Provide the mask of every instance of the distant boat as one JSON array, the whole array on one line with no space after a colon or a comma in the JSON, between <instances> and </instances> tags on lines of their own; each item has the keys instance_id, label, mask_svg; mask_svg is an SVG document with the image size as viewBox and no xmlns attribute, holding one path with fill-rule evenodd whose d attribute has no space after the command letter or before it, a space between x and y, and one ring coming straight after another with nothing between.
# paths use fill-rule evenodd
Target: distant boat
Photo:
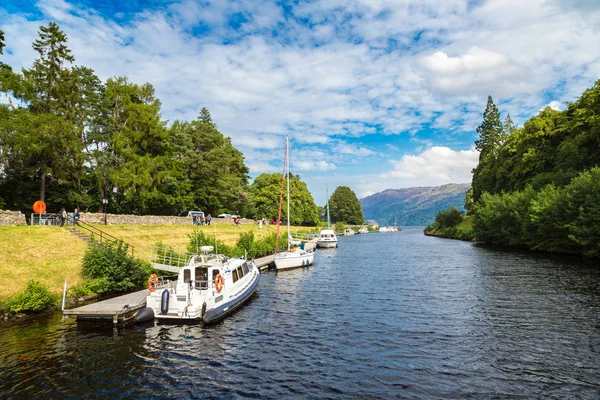
<instances>
[{"instance_id":1,"label":"distant boat","mask_svg":"<svg viewBox=\"0 0 600 400\"><path fill-rule=\"evenodd\" d=\"M327 193L327 217L328 229L322 230L321 231L317 240L317 246L320 248L336 248L338 244L337 237L334 232L331 228L329 203L328 190Z\"/></svg>"},{"instance_id":2,"label":"distant boat","mask_svg":"<svg viewBox=\"0 0 600 400\"><path fill-rule=\"evenodd\" d=\"M369 232L367 228L363 226L364 227L362 227L355 233L360 234L365 234L369 233Z\"/></svg>"},{"instance_id":3,"label":"distant boat","mask_svg":"<svg viewBox=\"0 0 600 400\"><path fill-rule=\"evenodd\" d=\"M346 229L345 229L343 234L345 235L343 236L351 236L355 234L354 230L353 230L349 228L348 228Z\"/></svg>"},{"instance_id":4,"label":"distant boat","mask_svg":"<svg viewBox=\"0 0 600 400\"><path fill-rule=\"evenodd\" d=\"M176 281L162 281L155 275L151 275L148 281L150 292L146 299L147 307L141 310L136 317L136 321L140 322L155 318L161 320L194 320L209 323L219 320L227 316L249 299L256 290L260 279L260 273L254 262L239 258L229 258L220 254L210 254L214 246L201 246L202 253L191 256L185 266L181 268Z\"/></svg>"},{"instance_id":5,"label":"distant boat","mask_svg":"<svg viewBox=\"0 0 600 400\"><path fill-rule=\"evenodd\" d=\"M284 173L287 168L287 196L287 233L288 237L287 244L287 251L277 253L274 258L275 267L277 271L297 268L312 265L314 260L314 251L307 251L302 248L300 241L296 241L291 237L290 228L290 207L289 203L290 195L290 189L289 180L290 176L289 165L289 138L286 136L286 149L284 153ZM279 232L279 226L280 216L278 216L277 227L277 235ZM291 248L292 244L296 245L300 245L300 248ZM282 196L280 196L280 211L281 207Z\"/></svg>"}]
</instances>

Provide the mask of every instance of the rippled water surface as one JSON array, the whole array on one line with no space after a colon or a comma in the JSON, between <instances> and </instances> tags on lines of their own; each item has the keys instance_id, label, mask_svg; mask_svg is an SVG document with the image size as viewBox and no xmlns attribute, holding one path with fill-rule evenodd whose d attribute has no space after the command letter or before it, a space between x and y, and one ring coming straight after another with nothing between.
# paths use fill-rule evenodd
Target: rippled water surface
<instances>
[{"instance_id":1,"label":"rippled water surface","mask_svg":"<svg viewBox=\"0 0 600 400\"><path fill-rule=\"evenodd\" d=\"M400 233L378 233L340 238L339 249L317 251L314 267L278 273L264 273L256 296L246 306L216 326L150 324L143 326L130 325L116 329L60 321L60 315L16 325L0 325L0 398L93 398L97 397L160 398L452 398L600 398L600 268L594 263L574 258L501 251L457 241L425 237L420 228L406 228Z\"/></svg>"}]
</instances>

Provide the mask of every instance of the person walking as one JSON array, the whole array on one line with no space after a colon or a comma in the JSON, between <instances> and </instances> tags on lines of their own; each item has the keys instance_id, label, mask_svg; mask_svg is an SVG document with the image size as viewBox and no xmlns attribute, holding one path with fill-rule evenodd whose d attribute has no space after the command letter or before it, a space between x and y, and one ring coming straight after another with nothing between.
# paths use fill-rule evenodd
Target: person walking
<instances>
[{"instance_id":1,"label":"person walking","mask_svg":"<svg viewBox=\"0 0 600 400\"><path fill-rule=\"evenodd\" d=\"M204 214L200 214L199 218L200 226L203 226L205 221L205 219Z\"/></svg>"},{"instance_id":2,"label":"person walking","mask_svg":"<svg viewBox=\"0 0 600 400\"><path fill-rule=\"evenodd\" d=\"M211 214L208 214L206 220L208 226L212 225L211 224L212 218Z\"/></svg>"}]
</instances>

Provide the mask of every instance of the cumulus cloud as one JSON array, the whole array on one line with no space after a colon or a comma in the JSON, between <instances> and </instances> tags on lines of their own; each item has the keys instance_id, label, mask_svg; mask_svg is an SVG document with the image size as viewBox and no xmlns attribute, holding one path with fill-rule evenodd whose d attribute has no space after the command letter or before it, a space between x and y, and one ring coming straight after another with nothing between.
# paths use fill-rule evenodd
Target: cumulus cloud
<instances>
[{"instance_id":1,"label":"cumulus cloud","mask_svg":"<svg viewBox=\"0 0 600 400\"><path fill-rule=\"evenodd\" d=\"M543 111L546 107L549 107L554 110L559 111L564 109L564 106L559 101L553 100L545 106L540 109L539 112Z\"/></svg>"},{"instance_id":2,"label":"cumulus cloud","mask_svg":"<svg viewBox=\"0 0 600 400\"><path fill-rule=\"evenodd\" d=\"M470 182L472 177L471 171L477 165L479 154L475 149L456 151L446 147L438 146L434 146L416 155L405 155L399 160L390 160L394 168L392 171L382 174L380 177L388 183L395 182L392 188L416 186L435 186L447 183L463 183Z\"/></svg>"}]
</instances>

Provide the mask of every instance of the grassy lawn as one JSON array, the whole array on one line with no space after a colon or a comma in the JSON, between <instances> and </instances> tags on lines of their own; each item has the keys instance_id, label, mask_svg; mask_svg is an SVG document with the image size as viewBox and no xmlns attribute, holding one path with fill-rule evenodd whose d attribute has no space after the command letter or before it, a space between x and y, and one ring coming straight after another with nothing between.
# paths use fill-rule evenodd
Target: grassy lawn
<instances>
[{"instance_id":1,"label":"grassy lawn","mask_svg":"<svg viewBox=\"0 0 600 400\"><path fill-rule=\"evenodd\" d=\"M0 274L3 278L3 289L0 298L9 297L25 289L27 282L31 279L36 279L49 288L54 292L61 292L65 278L70 286L75 285L81 282L81 261L88 244L63 228L51 226L16 226L14 227L0 227Z\"/></svg>"},{"instance_id":2,"label":"grassy lawn","mask_svg":"<svg viewBox=\"0 0 600 400\"><path fill-rule=\"evenodd\" d=\"M66 278L69 287L75 286L82 281L81 270L81 262L88 244L63 228L51 226L14 226L10 227L0 227L0 275L4 279L3 290L0 294L0 299L4 299L24 290L29 279L37 279L54 293L62 293L63 283ZM118 225L114 226L94 225L98 228L134 246L136 256L144 258L155 244L160 242L178 251L184 252L189 241L188 235L194 233L194 226L190 225ZM241 232L253 231L256 239L275 232L276 227L268 225L259 230L257 224L245 224L238 226L230 224L198 227L207 235L216 233L217 238L229 245L235 244ZM295 231L304 230L307 228L291 227ZM285 232L284 226L280 232Z\"/></svg>"}]
</instances>

